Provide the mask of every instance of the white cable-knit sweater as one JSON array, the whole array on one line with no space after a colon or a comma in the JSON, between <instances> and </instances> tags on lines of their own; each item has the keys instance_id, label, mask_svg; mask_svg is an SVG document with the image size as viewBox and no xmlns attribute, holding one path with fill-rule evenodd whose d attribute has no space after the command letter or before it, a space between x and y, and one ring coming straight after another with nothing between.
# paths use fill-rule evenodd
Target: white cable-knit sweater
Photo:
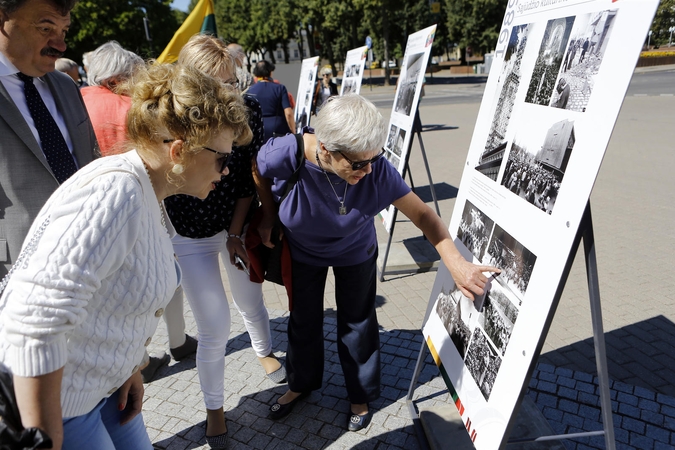
<instances>
[{"instance_id":1,"label":"white cable-knit sweater","mask_svg":"<svg viewBox=\"0 0 675 450\"><path fill-rule=\"evenodd\" d=\"M64 367L61 395L63 418L86 414L118 388L137 370L166 305L174 293L180 278L169 234L161 224L161 210L141 160L135 150L125 154L98 159L77 172L54 193L38 215L23 246L31 256L15 270L0 300L0 362L16 375L27 377L43 375ZM35 246L28 244L42 226L44 231Z\"/></svg>"}]
</instances>

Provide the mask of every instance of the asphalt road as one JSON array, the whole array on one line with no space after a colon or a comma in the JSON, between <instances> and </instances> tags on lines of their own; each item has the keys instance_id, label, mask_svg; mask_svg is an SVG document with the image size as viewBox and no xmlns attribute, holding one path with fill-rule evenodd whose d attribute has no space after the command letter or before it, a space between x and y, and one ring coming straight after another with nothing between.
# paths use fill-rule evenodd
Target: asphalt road
<instances>
[{"instance_id":1,"label":"asphalt road","mask_svg":"<svg viewBox=\"0 0 675 450\"><path fill-rule=\"evenodd\" d=\"M482 99L486 81L486 77L462 77L454 83L430 84L425 85L425 96L422 101L427 106L472 103L479 103ZM669 66L670 68L665 70L653 69L647 72L637 71L633 76L626 96L675 96L675 67ZM361 89L361 95L371 100L379 108L390 108L393 103L395 88L379 86L375 87L371 90L369 85L363 85Z\"/></svg>"}]
</instances>

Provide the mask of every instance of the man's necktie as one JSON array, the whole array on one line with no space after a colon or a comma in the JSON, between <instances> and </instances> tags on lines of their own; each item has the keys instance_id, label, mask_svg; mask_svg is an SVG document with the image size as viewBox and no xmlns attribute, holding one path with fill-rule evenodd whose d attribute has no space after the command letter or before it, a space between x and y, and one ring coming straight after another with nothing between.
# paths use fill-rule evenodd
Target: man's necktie
<instances>
[{"instance_id":1,"label":"man's necktie","mask_svg":"<svg viewBox=\"0 0 675 450\"><path fill-rule=\"evenodd\" d=\"M24 83L24 92L30 113L32 117L40 138L42 150L54 175L61 184L77 171L77 169L72 155L61 132L52 116L46 106L33 82L33 78L22 73L16 74Z\"/></svg>"}]
</instances>

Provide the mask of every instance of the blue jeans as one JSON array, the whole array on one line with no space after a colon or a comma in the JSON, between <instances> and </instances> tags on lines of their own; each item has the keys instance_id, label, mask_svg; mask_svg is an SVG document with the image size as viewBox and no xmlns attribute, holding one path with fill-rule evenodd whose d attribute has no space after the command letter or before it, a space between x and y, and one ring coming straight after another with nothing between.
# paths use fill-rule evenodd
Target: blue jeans
<instances>
[{"instance_id":1,"label":"blue jeans","mask_svg":"<svg viewBox=\"0 0 675 450\"><path fill-rule=\"evenodd\" d=\"M118 391L110 397L101 401L92 411L87 414L63 420L64 436L63 450L95 449L100 450L154 450L143 422L142 414L139 414L123 426L119 425L123 412L118 410Z\"/></svg>"}]
</instances>

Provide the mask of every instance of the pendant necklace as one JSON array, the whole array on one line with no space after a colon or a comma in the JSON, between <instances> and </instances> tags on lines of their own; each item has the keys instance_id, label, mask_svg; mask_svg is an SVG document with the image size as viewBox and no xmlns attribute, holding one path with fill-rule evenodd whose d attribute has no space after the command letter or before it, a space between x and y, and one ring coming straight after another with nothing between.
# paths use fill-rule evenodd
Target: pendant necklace
<instances>
[{"instance_id":1,"label":"pendant necklace","mask_svg":"<svg viewBox=\"0 0 675 450\"><path fill-rule=\"evenodd\" d=\"M346 195L347 189L349 185L345 179L345 188L342 200L339 198L327 173L320 162L318 146L317 145L316 154L316 160L319 167L323 172L337 199L340 204L339 211L339 215L346 215L347 213L346 207L344 205L346 199Z\"/></svg>"}]
</instances>

